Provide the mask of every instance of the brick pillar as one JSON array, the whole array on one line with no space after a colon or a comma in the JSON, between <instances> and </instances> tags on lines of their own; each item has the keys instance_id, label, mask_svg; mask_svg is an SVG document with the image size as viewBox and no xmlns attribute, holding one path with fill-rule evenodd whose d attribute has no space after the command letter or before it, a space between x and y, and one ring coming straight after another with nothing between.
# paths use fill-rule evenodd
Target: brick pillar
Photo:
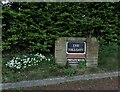
<instances>
[{"instance_id":1,"label":"brick pillar","mask_svg":"<svg viewBox=\"0 0 120 92\"><path fill-rule=\"evenodd\" d=\"M86 59L86 66L89 67L97 67L98 63L98 43L96 38L87 38L86 40L87 44L87 48Z\"/></svg>"},{"instance_id":2,"label":"brick pillar","mask_svg":"<svg viewBox=\"0 0 120 92\"><path fill-rule=\"evenodd\" d=\"M55 43L55 60L57 64L65 66L63 65L65 65L67 61L66 60L66 38L64 37L60 38L58 38Z\"/></svg>"}]
</instances>

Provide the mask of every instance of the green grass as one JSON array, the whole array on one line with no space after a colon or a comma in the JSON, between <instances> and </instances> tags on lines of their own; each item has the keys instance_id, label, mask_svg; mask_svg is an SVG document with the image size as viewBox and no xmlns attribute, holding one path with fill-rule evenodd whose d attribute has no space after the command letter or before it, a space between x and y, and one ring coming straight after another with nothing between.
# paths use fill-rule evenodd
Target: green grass
<instances>
[{"instance_id":1,"label":"green grass","mask_svg":"<svg viewBox=\"0 0 120 92\"><path fill-rule=\"evenodd\" d=\"M104 50L99 51L99 68L103 69L104 70L114 70L118 69L118 64L119 66L118 59L118 51L119 53L118 49L118 45L114 43L109 44L111 45L106 46L106 48L102 49Z\"/></svg>"},{"instance_id":2,"label":"green grass","mask_svg":"<svg viewBox=\"0 0 120 92\"><path fill-rule=\"evenodd\" d=\"M23 54L16 54L12 53L11 55L11 53L7 55L5 54L3 54L3 60L2 64L3 62L2 68L3 82L15 82L25 80L31 80L42 79L51 77L62 76L67 76L69 77L75 75L91 73L101 72L112 71L118 70L118 64L119 66L118 59L118 48L117 44L113 44L113 43L109 45L104 47L101 47L99 53L99 60L98 64L99 63L98 67L92 68L86 68L86 66L79 64L77 68L75 69L71 67L68 65L64 66L60 66L56 64L55 64L54 60L48 63L49 62L42 62L37 66L28 68L25 70L17 71L11 70L13 69L6 68L5 63L10 60L11 60L13 56L20 56Z\"/></svg>"},{"instance_id":3,"label":"green grass","mask_svg":"<svg viewBox=\"0 0 120 92\"><path fill-rule=\"evenodd\" d=\"M12 58L10 57L8 58L4 58L3 61L3 70L2 74L3 76L3 82L15 82L25 80L31 80L40 79L56 76L63 76L67 74L68 73L67 68L68 67L63 66L65 67L60 66L56 64L55 63L54 61L48 62L42 62L38 64L40 65L36 66L33 66L28 68L24 70L19 70L21 71L17 70L17 71L10 69L5 66L5 63L10 59Z\"/></svg>"}]
</instances>

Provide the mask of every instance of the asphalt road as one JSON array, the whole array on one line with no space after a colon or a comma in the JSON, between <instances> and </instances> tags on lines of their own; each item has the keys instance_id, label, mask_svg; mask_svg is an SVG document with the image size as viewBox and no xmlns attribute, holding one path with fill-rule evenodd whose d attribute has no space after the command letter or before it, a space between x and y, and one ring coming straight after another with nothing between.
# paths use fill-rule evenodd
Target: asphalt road
<instances>
[{"instance_id":1,"label":"asphalt road","mask_svg":"<svg viewBox=\"0 0 120 92\"><path fill-rule=\"evenodd\" d=\"M120 77L114 77L112 78L104 78L100 79L88 80L83 80L75 82L71 82L58 84L54 85L49 85L41 87L37 86L39 87L22 88L25 90L118 90L118 78L120 78Z\"/></svg>"}]
</instances>

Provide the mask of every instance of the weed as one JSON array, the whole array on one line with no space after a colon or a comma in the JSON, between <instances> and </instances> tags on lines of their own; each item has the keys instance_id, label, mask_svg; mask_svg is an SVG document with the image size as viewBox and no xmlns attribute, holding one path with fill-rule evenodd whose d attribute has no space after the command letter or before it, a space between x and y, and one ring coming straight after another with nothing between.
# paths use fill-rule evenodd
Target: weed
<instances>
[{"instance_id":1,"label":"weed","mask_svg":"<svg viewBox=\"0 0 120 92\"><path fill-rule=\"evenodd\" d=\"M65 72L66 72L66 74L68 77L73 76L76 72L76 70L74 68L68 67Z\"/></svg>"},{"instance_id":2,"label":"weed","mask_svg":"<svg viewBox=\"0 0 120 92\"><path fill-rule=\"evenodd\" d=\"M78 62L78 68L85 68L86 66L86 61L84 60L82 60Z\"/></svg>"}]
</instances>

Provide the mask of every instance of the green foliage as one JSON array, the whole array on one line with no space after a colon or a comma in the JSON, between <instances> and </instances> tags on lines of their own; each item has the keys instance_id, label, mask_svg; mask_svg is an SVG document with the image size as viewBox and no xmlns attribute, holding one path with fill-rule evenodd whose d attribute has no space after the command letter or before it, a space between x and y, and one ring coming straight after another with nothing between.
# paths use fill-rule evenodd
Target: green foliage
<instances>
[{"instance_id":1,"label":"green foliage","mask_svg":"<svg viewBox=\"0 0 120 92\"><path fill-rule=\"evenodd\" d=\"M14 82L26 80L34 80L46 78L61 76L66 76L70 77L74 75L86 74L91 73L95 73L109 71L113 71L117 70L118 72L118 66L120 66L120 63L118 61L120 57L117 56L120 56L120 48L117 47L119 47L116 43L112 43L110 44L103 47L102 46L102 51L100 46L100 49L99 54L98 67L92 68L87 68L85 67L81 68L81 63L79 68L73 69L68 63L66 66L62 66L58 65L54 62L53 57L51 57L48 53L46 57L51 59L53 61L47 62L42 62L37 65L39 66L30 67L23 70L17 71L18 72L12 71L9 67L8 69L5 65L8 61L12 60L13 57L19 57L17 56L21 57L23 56L23 52L22 55L20 52L19 54L15 53L7 53L7 55L3 55L2 70L3 71L2 74L3 82ZM27 56L29 56L28 54ZM83 63L82 65L84 65Z\"/></svg>"},{"instance_id":2,"label":"green foliage","mask_svg":"<svg viewBox=\"0 0 120 92\"><path fill-rule=\"evenodd\" d=\"M76 72L76 70L74 68L68 67L65 72L68 77L73 76Z\"/></svg>"},{"instance_id":3,"label":"green foliage","mask_svg":"<svg viewBox=\"0 0 120 92\"><path fill-rule=\"evenodd\" d=\"M98 62L99 60L98 64L101 69L110 70L114 69L118 69L119 64L120 65L118 61L119 60L118 55L119 55L119 51L118 47L120 47L115 43L111 43L108 45L104 46L104 49L100 50L99 52L99 56L98 60L99 58Z\"/></svg>"},{"instance_id":4,"label":"green foliage","mask_svg":"<svg viewBox=\"0 0 120 92\"><path fill-rule=\"evenodd\" d=\"M86 61L79 61L78 64L78 68L85 68L86 66Z\"/></svg>"},{"instance_id":5,"label":"green foliage","mask_svg":"<svg viewBox=\"0 0 120 92\"><path fill-rule=\"evenodd\" d=\"M3 17L3 21L2 21L4 25L3 28L3 50L16 50L20 49L21 50L25 50L29 52L37 52L35 51L44 52L53 52L54 42L58 37L65 37L63 36L72 37L86 37L90 35L97 37L100 42L104 42L101 44L111 43L109 42L114 42L118 43L118 35L120 28L119 29L120 22L118 18L119 14L119 12L114 13L113 10L116 3L109 2L105 3L92 3L94 2L88 3L81 3L83 2L75 3L62 3L64 2L58 3L54 3L46 2L48 3L40 2L41 3L35 2L31 2L33 3L27 2L14 2L9 6L3 7L2 12Z\"/></svg>"}]
</instances>

